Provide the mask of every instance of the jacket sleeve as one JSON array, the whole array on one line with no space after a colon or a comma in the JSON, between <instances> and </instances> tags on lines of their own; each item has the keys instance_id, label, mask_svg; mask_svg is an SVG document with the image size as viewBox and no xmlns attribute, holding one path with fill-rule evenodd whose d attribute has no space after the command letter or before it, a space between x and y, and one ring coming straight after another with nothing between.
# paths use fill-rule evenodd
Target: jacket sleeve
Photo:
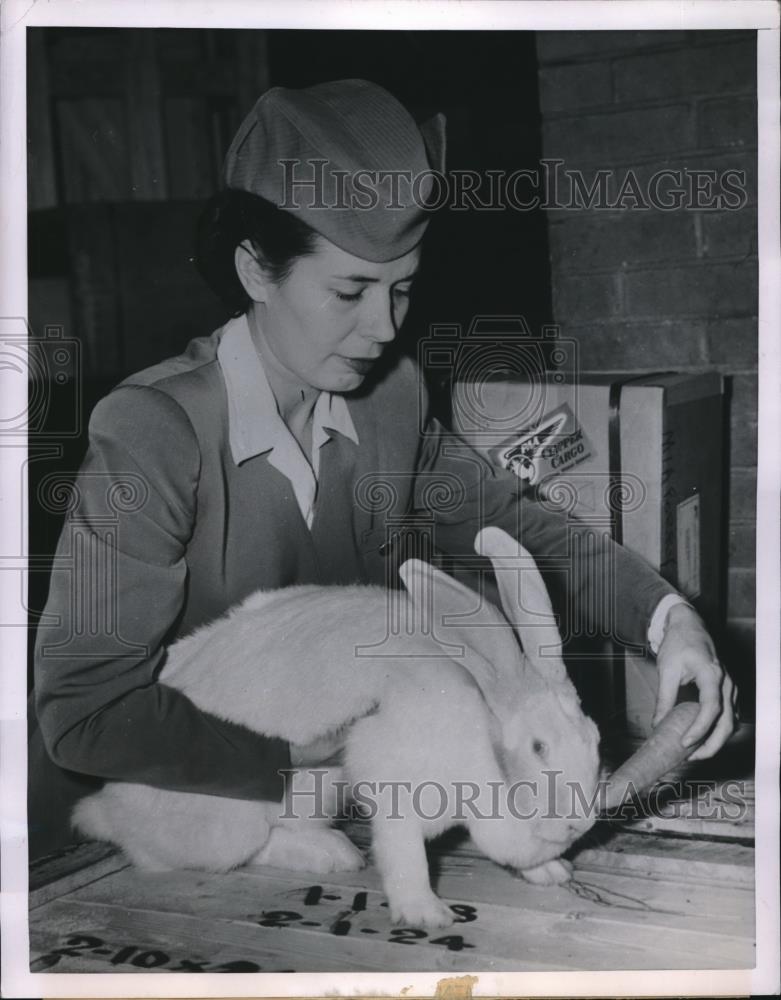
<instances>
[{"instance_id":1,"label":"jacket sleeve","mask_svg":"<svg viewBox=\"0 0 781 1000\"><path fill-rule=\"evenodd\" d=\"M45 746L53 761L63 768L107 779L144 783L170 789L250 799L280 800L283 788L278 769L289 767L288 745L200 711L184 694L155 680L168 642L173 640L187 585L186 548L195 520L200 458L196 436L185 413L170 397L152 387L126 386L116 390L97 405L90 420L88 453L78 474L54 561L48 599L38 630L35 651L35 707Z\"/></svg>"},{"instance_id":2,"label":"jacket sleeve","mask_svg":"<svg viewBox=\"0 0 781 1000\"><path fill-rule=\"evenodd\" d=\"M452 557L474 556L474 537L481 526L497 525L521 541L537 561L561 618L562 636L567 639L604 634L628 644L646 646L648 625L659 602L666 594L677 593L644 559L610 540L606 525L584 523L572 514L555 510L555 504L544 504L523 494L519 480L512 472L496 467L456 434L445 429L436 419L426 420L417 467L415 508L436 508L435 545ZM458 493L451 504L431 505L426 497L441 479L441 497Z\"/></svg>"}]
</instances>

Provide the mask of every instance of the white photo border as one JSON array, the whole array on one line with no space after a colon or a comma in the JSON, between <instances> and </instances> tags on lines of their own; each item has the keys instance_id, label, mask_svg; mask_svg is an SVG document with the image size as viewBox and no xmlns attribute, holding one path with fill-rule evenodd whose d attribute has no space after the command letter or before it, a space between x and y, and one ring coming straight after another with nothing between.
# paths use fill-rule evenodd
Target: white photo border
<instances>
[{"instance_id":1,"label":"white photo border","mask_svg":"<svg viewBox=\"0 0 781 1000\"><path fill-rule=\"evenodd\" d=\"M586 30L741 29L758 31L759 221L759 434L757 534L757 849L756 858L757 966L755 970L525 973L501 974L476 970L475 996L670 996L775 994L779 991L779 815L778 774L780 683L779 497L781 493L781 396L779 206L779 8L773 0L699 0L695 2L580 0L557 2L434 2L430 0L365 0L360 5L342 0L229 0L220 4L198 0L79 0L4 0L0 16L0 322L27 316L26 189L26 27L53 25L147 27L514 30ZM433 996L442 975L417 973L269 974L238 975L30 973L27 913L26 784L26 654L25 599L18 572L0 572L0 599L3 609L15 609L20 626L0 628L0 789L0 837L2 841L2 993L16 997L267 996ZM27 532L21 497L0 489L0 553L13 552ZM0 485L18 484L26 457L25 442L12 440L0 446ZM24 381L0 367L0 385L12 413L25 411Z\"/></svg>"}]
</instances>

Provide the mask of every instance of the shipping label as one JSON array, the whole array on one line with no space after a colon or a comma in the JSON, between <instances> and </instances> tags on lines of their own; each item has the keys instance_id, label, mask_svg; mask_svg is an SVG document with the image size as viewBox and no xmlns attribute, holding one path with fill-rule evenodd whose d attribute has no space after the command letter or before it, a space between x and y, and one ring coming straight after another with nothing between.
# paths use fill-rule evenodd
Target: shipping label
<instances>
[{"instance_id":1,"label":"shipping label","mask_svg":"<svg viewBox=\"0 0 781 1000\"><path fill-rule=\"evenodd\" d=\"M547 414L532 427L515 433L491 451L491 458L500 465L513 471L523 482L525 487L535 486L550 476L566 473L595 456L595 451L583 428L577 420L568 403L564 403Z\"/></svg>"},{"instance_id":2,"label":"shipping label","mask_svg":"<svg viewBox=\"0 0 781 1000\"><path fill-rule=\"evenodd\" d=\"M677 504L676 521L677 565L677 579L678 589L687 597L692 599L700 596L701 590L700 559L700 497L696 494Z\"/></svg>"}]
</instances>

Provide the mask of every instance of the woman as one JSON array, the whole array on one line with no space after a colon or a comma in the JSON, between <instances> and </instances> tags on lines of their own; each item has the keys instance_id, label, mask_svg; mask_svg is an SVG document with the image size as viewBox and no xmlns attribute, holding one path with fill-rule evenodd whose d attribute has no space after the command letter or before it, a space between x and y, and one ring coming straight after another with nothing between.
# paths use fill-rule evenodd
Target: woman
<instances>
[{"instance_id":1,"label":"woman","mask_svg":"<svg viewBox=\"0 0 781 1000\"><path fill-rule=\"evenodd\" d=\"M297 91L277 88L262 96L238 132L225 160L226 191L211 204L201 227L198 258L205 275L233 307L234 318L214 334L191 342L184 354L129 378L96 407L90 422L90 446L77 482L78 496L57 549L64 562L81 552L87 576L54 571L45 616L57 624L39 628L36 649L36 712L31 745L30 833L33 857L68 842L67 818L75 800L102 779L142 782L167 788L251 799L280 799L291 747L199 711L184 695L155 681L169 642L223 613L254 590L303 583L390 582L393 541L406 515L425 511L436 548L455 556L468 554L481 524L497 524L520 537L533 554L566 557L570 523L519 497L517 477L495 469L425 415L425 394L413 363L388 351L405 317L428 216L421 203L442 166L443 124L441 117L419 128L393 97L373 84L353 79ZM625 639L657 647L660 675L658 718L673 705L679 685L694 680L700 690L701 710L687 737L700 757L713 753L732 731L734 690L697 615L641 559L605 541L563 574L574 600L587 609L606 574L614 573L620 598L616 622L606 622ZM293 763L316 760L328 747L292 749ZM86 626L73 609L85 590L94 616ZM451 501L436 505L434 483L450 483Z\"/></svg>"}]
</instances>

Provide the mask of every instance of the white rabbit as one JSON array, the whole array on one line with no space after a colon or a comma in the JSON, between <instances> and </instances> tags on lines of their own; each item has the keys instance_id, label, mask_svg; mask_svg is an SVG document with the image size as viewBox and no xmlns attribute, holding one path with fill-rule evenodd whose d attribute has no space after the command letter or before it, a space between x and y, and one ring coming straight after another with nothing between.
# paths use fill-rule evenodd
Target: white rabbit
<instances>
[{"instance_id":1,"label":"white rabbit","mask_svg":"<svg viewBox=\"0 0 781 1000\"><path fill-rule=\"evenodd\" d=\"M430 888L424 842L454 825L466 825L475 843L492 861L515 868L533 883L561 882L570 877L571 867L559 857L595 821L590 808L599 778L598 729L583 713L561 658L561 646L547 592L530 554L499 528L485 528L477 537L476 550L492 560L506 616L448 575L414 559L400 568L407 594L373 587L298 587L254 595L227 616L172 645L160 680L185 692L199 707L260 732L304 744L351 722L346 732L345 773L355 797L372 811L372 845L394 921L437 928L452 923L453 913ZM289 785L287 803L296 818L281 817L281 806L113 783L77 805L73 820L84 833L119 844L134 862L142 867L224 870L252 861L312 871L358 868L363 858L344 835L310 816L313 775L302 773ZM394 612L417 619L411 633L388 631L388 610L395 599ZM520 648L507 620L516 628L525 649Z\"/></svg>"}]
</instances>

